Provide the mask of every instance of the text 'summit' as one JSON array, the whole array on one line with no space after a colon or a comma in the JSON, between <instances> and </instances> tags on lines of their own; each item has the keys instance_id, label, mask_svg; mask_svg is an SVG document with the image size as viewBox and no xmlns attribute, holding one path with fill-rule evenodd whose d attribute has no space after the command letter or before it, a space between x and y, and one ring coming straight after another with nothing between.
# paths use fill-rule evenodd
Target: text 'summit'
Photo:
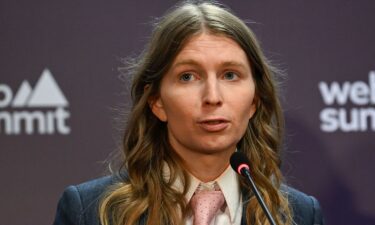
<instances>
[{"instance_id":1,"label":"text 'summit'","mask_svg":"<svg viewBox=\"0 0 375 225\"><path fill-rule=\"evenodd\" d=\"M324 104L327 106L320 111L320 127L323 132L333 132L337 131L348 132L375 131L375 71L370 71L368 77L368 81L355 81L351 82L347 81L340 83L336 81L329 83L323 81L318 84L319 88Z\"/></svg>"}]
</instances>

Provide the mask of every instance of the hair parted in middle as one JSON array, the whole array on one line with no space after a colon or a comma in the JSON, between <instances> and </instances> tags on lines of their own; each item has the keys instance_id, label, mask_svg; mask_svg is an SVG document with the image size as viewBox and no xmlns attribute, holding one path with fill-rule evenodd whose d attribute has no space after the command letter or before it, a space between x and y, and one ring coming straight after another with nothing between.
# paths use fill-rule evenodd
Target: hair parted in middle
<instances>
[{"instance_id":1,"label":"hair parted in middle","mask_svg":"<svg viewBox=\"0 0 375 225\"><path fill-rule=\"evenodd\" d=\"M169 143L166 123L161 121L152 113L150 106L153 100L159 96L161 81L179 52L192 36L204 33L215 35L222 35L235 41L245 52L252 70L255 89L256 112L250 120L245 133L237 145L238 150L245 153L250 159L252 163L250 168L255 182L265 201L278 224L292 225L292 215L287 196L280 190L282 179L280 168L280 153L283 131L283 115L277 95L276 82L274 76L275 72L263 54L255 36L243 21L222 5L212 2L183 2L169 11L156 23L148 45L137 60L129 67L133 80L131 92L133 104L125 129L120 170L126 171L126 177L120 182L111 187L101 201L99 212L102 225L112 225L136 224L147 213L147 224L161 225L168 224L174 225L183 224L189 208L184 197L189 186L189 176L184 168L183 161L175 152ZM246 214L247 224L265 225L269 224L258 202L241 180L241 186L246 194L242 201L247 203ZM172 186L178 177L181 181L185 188L182 192L175 190ZM169 169L169 177L164 176L166 164Z\"/></svg>"}]
</instances>

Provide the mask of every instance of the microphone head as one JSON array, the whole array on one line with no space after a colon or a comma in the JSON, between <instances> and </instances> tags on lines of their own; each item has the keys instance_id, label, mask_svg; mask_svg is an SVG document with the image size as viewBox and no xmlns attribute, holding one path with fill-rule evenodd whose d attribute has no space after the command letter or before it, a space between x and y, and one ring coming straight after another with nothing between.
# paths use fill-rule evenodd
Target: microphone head
<instances>
[{"instance_id":1,"label":"microphone head","mask_svg":"<svg viewBox=\"0 0 375 225\"><path fill-rule=\"evenodd\" d=\"M245 175L242 173L245 168L245 170L249 170L249 168L250 162L245 154L241 152L235 152L231 155L230 160L231 167L234 169L232 170L234 170L241 175Z\"/></svg>"}]
</instances>

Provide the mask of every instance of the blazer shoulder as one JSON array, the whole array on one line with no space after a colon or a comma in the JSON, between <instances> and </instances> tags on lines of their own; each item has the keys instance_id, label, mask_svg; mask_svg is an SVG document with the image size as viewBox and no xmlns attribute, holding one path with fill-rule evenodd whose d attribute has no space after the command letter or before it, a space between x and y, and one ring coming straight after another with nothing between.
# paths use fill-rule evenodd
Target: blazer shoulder
<instances>
[{"instance_id":1,"label":"blazer shoulder","mask_svg":"<svg viewBox=\"0 0 375 225\"><path fill-rule=\"evenodd\" d=\"M292 209L293 217L295 223L299 225L323 225L324 223L319 202L315 197L306 194L289 186L283 185L282 190L288 197L289 202Z\"/></svg>"},{"instance_id":2,"label":"blazer shoulder","mask_svg":"<svg viewBox=\"0 0 375 225\"><path fill-rule=\"evenodd\" d=\"M117 180L113 175L104 177L89 181L81 184L68 186L64 191L59 201L55 218L54 225L82 225L86 224L95 225L99 224L98 211L98 206L101 198L106 191L106 190L110 185L114 184Z\"/></svg>"},{"instance_id":3,"label":"blazer shoulder","mask_svg":"<svg viewBox=\"0 0 375 225\"><path fill-rule=\"evenodd\" d=\"M107 188L112 185L116 182L116 180L114 176L106 176L96 179L92 180L76 185L75 187L79 193L81 199L84 206L88 206L94 201L101 197L101 195L105 193Z\"/></svg>"}]
</instances>

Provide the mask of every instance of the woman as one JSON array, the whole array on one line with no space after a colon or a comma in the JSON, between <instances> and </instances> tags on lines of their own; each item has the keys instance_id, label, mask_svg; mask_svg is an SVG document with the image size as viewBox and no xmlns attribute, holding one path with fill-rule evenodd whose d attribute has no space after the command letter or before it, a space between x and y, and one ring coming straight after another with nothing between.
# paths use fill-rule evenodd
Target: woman
<instances>
[{"instance_id":1,"label":"woman","mask_svg":"<svg viewBox=\"0 0 375 225\"><path fill-rule=\"evenodd\" d=\"M133 104L124 135L122 165L114 175L67 188L59 203L55 224L100 224L104 225L137 224L196 224L200 217L196 213L194 199L202 193L210 191L218 195L221 203L206 224L269 224L260 206L245 182L229 168L229 159L232 153L237 150L246 154L251 161L251 171L257 185L277 224L323 224L318 203L314 198L282 185L282 176L280 170L280 155L283 121L273 76L273 70L263 55L255 36L243 22L222 6L212 3L185 3L178 6L168 13L156 24L149 44L132 70L134 78L132 88Z\"/></svg>"}]
</instances>

